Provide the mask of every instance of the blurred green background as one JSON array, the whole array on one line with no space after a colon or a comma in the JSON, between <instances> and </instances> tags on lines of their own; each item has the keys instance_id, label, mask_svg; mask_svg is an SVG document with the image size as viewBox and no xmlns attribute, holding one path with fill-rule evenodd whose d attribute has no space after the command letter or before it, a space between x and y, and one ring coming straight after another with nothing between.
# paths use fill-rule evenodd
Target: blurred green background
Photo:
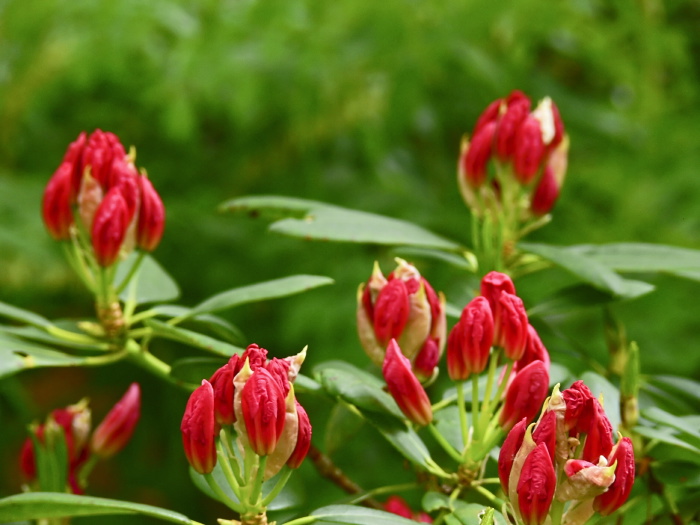
<instances>
[{"instance_id":1,"label":"blurred green background","mask_svg":"<svg viewBox=\"0 0 700 525\"><path fill-rule=\"evenodd\" d=\"M166 234L155 255L182 286L181 303L190 305L224 289L300 272L333 276L337 285L292 298L244 307L224 314L253 341L282 357L309 345L308 371L316 362L341 357L366 367L354 328L355 289L368 276L375 258L390 272L392 253L375 247L310 243L268 235L264 221L218 214L215 207L226 199L249 194L279 194L320 200L415 221L444 235L468 243L469 217L456 188L455 167L460 139L489 101L520 88L537 100L549 94L558 104L572 142L568 177L551 224L529 240L561 244L636 241L700 248L700 1L504 0L496 3L467 0L338 0L120 1L0 0L0 300L54 317L89 316L93 305L42 226L39 208L44 185L79 132L99 128L117 133L125 145L133 145L168 208ZM170 507L206 523L228 513L198 494L189 481L178 429L187 395L125 364L103 369L30 371L0 382L0 496L19 491L16 457L29 421L88 395L98 421L134 379L143 384L143 418L133 443L116 459L98 466L90 493ZM643 370L700 377L697 311L698 283L651 276L658 292L615 308L632 339L640 342ZM363 429L334 459L352 472L361 454L378 469L355 469L356 480L368 488L412 477L381 466L401 462L370 429ZM561 325L580 351L606 364L600 310L561 319ZM465 276L437 263L419 265L422 273L457 305L466 294ZM315 493L305 504L313 508L339 497L305 464L300 477ZM521 283L526 305L532 306L547 285L533 276ZM301 398L315 407L315 442L323 448L323 425L329 406ZM554 358L570 351L565 342L545 340ZM185 356L191 350L163 345L159 352ZM370 438L379 446L365 450Z\"/></svg>"}]
</instances>

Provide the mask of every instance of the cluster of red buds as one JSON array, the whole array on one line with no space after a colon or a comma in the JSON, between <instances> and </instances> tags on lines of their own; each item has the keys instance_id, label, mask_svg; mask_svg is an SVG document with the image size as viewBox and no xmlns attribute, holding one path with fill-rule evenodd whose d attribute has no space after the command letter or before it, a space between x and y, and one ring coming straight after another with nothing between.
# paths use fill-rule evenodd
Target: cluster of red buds
<instances>
[{"instance_id":1,"label":"cluster of red buds","mask_svg":"<svg viewBox=\"0 0 700 525\"><path fill-rule=\"evenodd\" d=\"M525 417L513 427L500 450L498 468L501 485L510 502L512 515L521 523L528 525L542 525L550 518L554 524L561 522L569 525L583 525L595 512L607 516L619 508L628 498L634 481L635 469L634 453L631 439L620 436L614 445L612 426L600 403L582 381L577 381L569 388L560 392L557 386L545 404L538 422L529 425Z\"/></svg>"},{"instance_id":2,"label":"cluster of red buds","mask_svg":"<svg viewBox=\"0 0 700 525\"><path fill-rule=\"evenodd\" d=\"M549 390L549 373L550 359L547 351L534 328L530 324L522 300L517 296L513 282L505 273L491 272L481 280L481 294L470 301L463 310L459 320L450 331L447 344L447 367L449 376L453 381L462 382L474 374L479 374L485 371L490 362L497 366L500 353L492 350L500 348L507 364L501 377L501 391L504 395L499 420L500 425L507 431L520 419L525 418L529 421L534 419Z\"/></svg>"},{"instance_id":3,"label":"cluster of red buds","mask_svg":"<svg viewBox=\"0 0 700 525\"><path fill-rule=\"evenodd\" d=\"M437 375L438 364L444 348L446 336L445 298L442 293L436 293L428 282L414 266L401 259L396 259L398 266L386 278L376 262L370 280L360 285L357 295L357 322L359 338L365 351L373 362L379 366L383 366L388 344L392 339L396 340L403 354L410 362L414 373L424 382L429 381Z\"/></svg>"},{"instance_id":4,"label":"cluster of red buds","mask_svg":"<svg viewBox=\"0 0 700 525\"><path fill-rule=\"evenodd\" d=\"M298 355L282 359L274 358L267 360L267 350L252 344L240 355L233 355L229 361L192 393L188 401L181 425L184 449L189 463L199 474L210 474L217 463L217 438L222 430L235 432L237 445L244 455L249 451L261 458L265 458L263 479L269 479L279 472L285 464L293 469L298 468L308 452L311 441L311 426L306 412L296 399L292 384L296 378L305 357L305 350ZM254 476L258 473L241 472L242 476L246 474ZM225 450L228 445L224 442L220 449Z\"/></svg>"},{"instance_id":5,"label":"cluster of red buds","mask_svg":"<svg viewBox=\"0 0 700 525\"><path fill-rule=\"evenodd\" d=\"M557 107L549 97L542 99L535 109L531 111L531 100L524 94L516 89L508 97L498 99L489 105L479 118L472 132L471 139L465 138L462 143L458 172L459 187L467 204L478 216L482 216L486 210L517 206L518 210L524 217L545 215L551 210L557 199L566 174L568 151L568 139Z\"/></svg>"},{"instance_id":6,"label":"cluster of red buds","mask_svg":"<svg viewBox=\"0 0 700 525\"><path fill-rule=\"evenodd\" d=\"M83 235L89 240L96 263L102 267L109 267L136 247L145 251L153 251L159 243L163 234L165 211L161 200L144 171L138 172L134 164L135 154L132 150L128 155L116 135L98 129L88 136L84 131L70 144L61 164L46 186L43 201L43 220L50 234L57 240L69 240Z\"/></svg>"},{"instance_id":7,"label":"cluster of red buds","mask_svg":"<svg viewBox=\"0 0 700 525\"><path fill-rule=\"evenodd\" d=\"M31 436L26 439L20 452L20 469L30 483L36 482L38 490L64 490L65 485L73 493L82 495L86 477L97 458L107 459L123 449L130 439L140 416L140 389L138 383L132 383L125 394L114 406L91 435L91 412L85 400L65 408L56 409L51 412L44 423L30 427ZM52 473L58 471L65 471L67 479L55 480L60 486L43 486Z\"/></svg>"},{"instance_id":8,"label":"cluster of red buds","mask_svg":"<svg viewBox=\"0 0 700 525\"><path fill-rule=\"evenodd\" d=\"M407 519L422 523L433 523L432 519L426 512L414 512L406 501L401 497L397 495L393 495L388 498L384 504L384 510L391 513L398 515Z\"/></svg>"}]
</instances>

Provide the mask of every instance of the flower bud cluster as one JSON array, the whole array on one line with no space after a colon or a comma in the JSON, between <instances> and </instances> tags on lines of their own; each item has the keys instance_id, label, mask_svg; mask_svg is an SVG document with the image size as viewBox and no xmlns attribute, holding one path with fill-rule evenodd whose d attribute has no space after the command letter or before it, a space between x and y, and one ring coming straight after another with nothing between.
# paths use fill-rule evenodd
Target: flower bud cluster
<instances>
[{"instance_id":1,"label":"flower bud cluster","mask_svg":"<svg viewBox=\"0 0 700 525\"><path fill-rule=\"evenodd\" d=\"M403 354L410 362L414 372L423 381L429 381L437 372L437 366L445 345L446 327L445 299L442 293L436 293L428 282L414 266L401 259L396 258L398 267L385 278L376 262L371 278L359 287L357 295L357 322L359 338L365 351L375 364L383 366L387 346L392 339L396 340Z\"/></svg>"},{"instance_id":2,"label":"flower bud cluster","mask_svg":"<svg viewBox=\"0 0 700 525\"><path fill-rule=\"evenodd\" d=\"M513 282L507 275L499 272L490 272L481 280L481 294L473 299L463 310L459 320L449 333L447 345L447 369L451 380L460 382L466 380L473 374L480 374L486 369L491 359L499 359L493 349L501 349L510 367L508 377L502 376L501 381L505 381L503 405L499 422L504 429L508 430L521 418L534 419L549 390L549 370L550 358L535 329L530 325L522 300L517 296Z\"/></svg>"},{"instance_id":3,"label":"flower bud cluster","mask_svg":"<svg viewBox=\"0 0 700 525\"><path fill-rule=\"evenodd\" d=\"M299 468L308 451L311 441L311 427L307 413L296 399L292 384L305 357L305 350L298 355L282 359L274 358L267 360L267 351L252 343L241 355L233 355L231 359L190 395L181 424L181 429L186 457L194 469L201 474L211 473L217 462L217 438L222 428L231 428L235 431L238 445L242 451L250 450L259 457L266 457L264 479L272 478L285 464L292 468Z\"/></svg>"},{"instance_id":4,"label":"flower bud cluster","mask_svg":"<svg viewBox=\"0 0 700 525\"><path fill-rule=\"evenodd\" d=\"M80 479L86 477L80 473L91 458L109 458L124 448L130 439L140 416L140 389L138 383L132 383L126 393L115 405L91 435L91 411L85 400L70 406L53 410L44 423L31 428L34 439L28 437L23 444L20 454L20 468L27 481L32 482L41 478L38 471L36 446L41 446L45 453L57 454L56 440L64 439L66 447L67 486L73 494L83 494L83 488L80 483ZM45 486L38 489L46 490Z\"/></svg>"},{"instance_id":5,"label":"flower bud cluster","mask_svg":"<svg viewBox=\"0 0 700 525\"><path fill-rule=\"evenodd\" d=\"M620 437L614 445L612 427L600 403L581 380L562 392L556 386L538 421L529 426L526 417L513 426L501 448L498 464L499 479L519 521L527 525L542 525L556 506L559 517L563 514L563 522L572 525L584 524L596 511L605 517L618 509L628 498L634 479L635 468L633 447L629 437Z\"/></svg>"},{"instance_id":6,"label":"flower bud cluster","mask_svg":"<svg viewBox=\"0 0 700 525\"><path fill-rule=\"evenodd\" d=\"M516 89L508 97L499 99L490 104L478 119L470 138L463 141L459 160L458 175L460 189L466 202L479 217L486 208L518 205L526 215L542 216L549 212L556 202L566 173L568 150L568 142L558 108L550 98L544 98L533 110L531 100L524 94ZM502 202L509 196L515 195L515 202ZM520 195L524 196L525 206L520 205ZM489 169L493 161L493 169Z\"/></svg>"},{"instance_id":7,"label":"flower bud cluster","mask_svg":"<svg viewBox=\"0 0 700 525\"><path fill-rule=\"evenodd\" d=\"M384 510L402 517L421 523L433 523L432 519L426 512L414 512L406 501L401 497L397 495L393 495L388 498L384 504Z\"/></svg>"},{"instance_id":8,"label":"flower bud cluster","mask_svg":"<svg viewBox=\"0 0 700 525\"><path fill-rule=\"evenodd\" d=\"M144 172L139 173L134 164L134 155L128 155L116 135L98 129L88 136L84 131L69 147L61 164L47 184L43 199L43 220L50 234L57 240L69 240L75 234L85 234L89 240L96 262L103 267L108 267L136 247L145 251L152 251L157 247L163 234L165 213L162 201Z\"/></svg>"}]
</instances>

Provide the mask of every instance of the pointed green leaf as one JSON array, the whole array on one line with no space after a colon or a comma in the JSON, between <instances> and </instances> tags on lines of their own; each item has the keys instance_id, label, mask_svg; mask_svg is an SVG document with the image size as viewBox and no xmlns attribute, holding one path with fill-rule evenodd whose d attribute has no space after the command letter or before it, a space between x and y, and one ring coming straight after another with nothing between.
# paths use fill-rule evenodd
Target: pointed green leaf
<instances>
[{"instance_id":1,"label":"pointed green leaf","mask_svg":"<svg viewBox=\"0 0 700 525\"><path fill-rule=\"evenodd\" d=\"M394 251L404 258L423 258L436 260L444 262L454 267L474 274L478 269L478 262L475 255L471 252L465 250L464 252L458 254L456 253L433 249L416 247L400 247Z\"/></svg>"},{"instance_id":2,"label":"pointed green leaf","mask_svg":"<svg viewBox=\"0 0 700 525\"><path fill-rule=\"evenodd\" d=\"M142 257L140 264L129 284L119 296L124 301L132 300L139 304L169 301L177 298L180 294L179 287L172 277L166 272L154 258L149 255L141 255L134 251L129 257L118 265L114 282L121 284L134 264Z\"/></svg>"},{"instance_id":3,"label":"pointed green leaf","mask_svg":"<svg viewBox=\"0 0 700 525\"><path fill-rule=\"evenodd\" d=\"M527 311L529 317L542 317L558 315L565 315L577 312L584 309L603 305L611 302L615 299L610 294L599 290L589 285L579 284L557 290L553 295L547 297Z\"/></svg>"},{"instance_id":4,"label":"pointed green leaf","mask_svg":"<svg viewBox=\"0 0 700 525\"><path fill-rule=\"evenodd\" d=\"M201 384L202 379L209 379L215 371L226 363L226 358L202 357L190 357L178 359L171 364L170 375L178 380L195 385Z\"/></svg>"},{"instance_id":5,"label":"pointed green leaf","mask_svg":"<svg viewBox=\"0 0 700 525\"><path fill-rule=\"evenodd\" d=\"M19 308L4 302L0 302L0 317L3 317L22 322L40 328L50 326L51 322L47 319L30 311Z\"/></svg>"},{"instance_id":6,"label":"pointed green leaf","mask_svg":"<svg viewBox=\"0 0 700 525\"><path fill-rule=\"evenodd\" d=\"M4 523L22 520L46 519L68 517L128 514L139 514L174 523L189 525L198 523L179 513L148 505L110 499L62 493L42 492L34 492L15 495L0 499L0 523Z\"/></svg>"},{"instance_id":7,"label":"pointed green leaf","mask_svg":"<svg viewBox=\"0 0 700 525\"><path fill-rule=\"evenodd\" d=\"M616 297L628 299L635 298L648 293L655 288L651 285L644 282L625 279L603 264L596 260L571 251L565 247L559 247L550 245L530 243L519 243L519 247L527 252L536 254L562 268L597 289L611 294Z\"/></svg>"},{"instance_id":8,"label":"pointed green leaf","mask_svg":"<svg viewBox=\"0 0 700 525\"><path fill-rule=\"evenodd\" d=\"M333 408L327 421L326 426L324 445L324 449L327 455L332 456L338 451L342 450L345 445L353 439L364 423L363 418L343 404L338 403Z\"/></svg>"},{"instance_id":9,"label":"pointed green leaf","mask_svg":"<svg viewBox=\"0 0 700 525\"><path fill-rule=\"evenodd\" d=\"M317 367L315 371L318 381L330 395L339 397L363 410L378 412L382 414L390 414L402 420L404 417L393 398L387 392L383 390L384 384L382 380L348 363L330 362Z\"/></svg>"},{"instance_id":10,"label":"pointed green leaf","mask_svg":"<svg viewBox=\"0 0 700 525\"><path fill-rule=\"evenodd\" d=\"M182 318L186 320L181 324L192 323L206 328L215 335L234 345L245 344L245 338L241 330L236 326L219 316L211 314L203 314L190 316L191 308L178 305L159 305L152 308L158 315L170 318Z\"/></svg>"},{"instance_id":11,"label":"pointed green leaf","mask_svg":"<svg viewBox=\"0 0 700 525\"><path fill-rule=\"evenodd\" d=\"M332 505L314 510L310 516L317 518L313 523L318 525L335 524L358 525L415 525L416 522L407 519L392 513L363 507L347 505Z\"/></svg>"},{"instance_id":12,"label":"pointed green leaf","mask_svg":"<svg viewBox=\"0 0 700 525\"><path fill-rule=\"evenodd\" d=\"M212 353L226 357L230 357L235 353L242 353L244 349L196 332L175 326L153 319L148 319L144 321L147 326L152 329L154 336L161 337L182 343L194 347L203 349Z\"/></svg>"},{"instance_id":13,"label":"pointed green leaf","mask_svg":"<svg viewBox=\"0 0 700 525\"><path fill-rule=\"evenodd\" d=\"M374 412L363 412L363 417L369 421L405 458L414 463L425 468L429 468L429 464L432 460L429 450L415 431L404 422L391 418L386 417Z\"/></svg>"},{"instance_id":14,"label":"pointed green leaf","mask_svg":"<svg viewBox=\"0 0 700 525\"><path fill-rule=\"evenodd\" d=\"M655 440L682 448L692 453L700 458L700 448L697 447L678 437L677 432L669 427L654 428L642 425L638 425L634 428L635 432L650 439Z\"/></svg>"},{"instance_id":15,"label":"pointed green leaf","mask_svg":"<svg viewBox=\"0 0 700 525\"><path fill-rule=\"evenodd\" d=\"M244 304L266 300L284 297L307 291L317 287L333 284L333 280L329 277L312 275L296 275L264 282L232 289L215 295L192 308L189 312L182 317L187 318L200 314L219 311Z\"/></svg>"},{"instance_id":16,"label":"pointed green leaf","mask_svg":"<svg viewBox=\"0 0 700 525\"><path fill-rule=\"evenodd\" d=\"M693 437L697 440L698 446L700 446L700 423L698 416L691 416L679 417L665 411L657 407L650 407L642 412L643 416L659 424L664 425L685 433Z\"/></svg>"}]
</instances>

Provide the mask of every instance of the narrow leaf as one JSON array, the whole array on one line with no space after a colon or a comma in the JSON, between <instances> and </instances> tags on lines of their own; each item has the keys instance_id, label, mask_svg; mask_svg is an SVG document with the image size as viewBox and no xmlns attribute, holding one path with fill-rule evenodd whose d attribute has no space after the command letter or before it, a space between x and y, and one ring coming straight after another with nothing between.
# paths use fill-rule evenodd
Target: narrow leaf
<instances>
[{"instance_id":1,"label":"narrow leaf","mask_svg":"<svg viewBox=\"0 0 700 525\"><path fill-rule=\"evenodd\" d=\"M168 301L175 299L180 295L179 287L172 277L166 272L154 258L149 255L142 256L134 251L129 257L118 265L115 278L115 283L121 283L137 260L142 257L141 262L136 272L132 277L129 284L120 295L120 299L126 301L130 299L139 304Z\"/></svg>"},{"instance_id":2,"label":"narrow leaf","mask_svg":"<svg viewBox=\"0 0 700 525\"><path fill-rule=\"evenodd\" d=\"M154 336L161 337L206 350L212 353L226 357L230 357L235 353L242 353L244 349L221 341L211 337L193 331L170 325L154 319L148 319L144 323L152 329Z\"/></svg>"},{"instance_id":3,"label":"narrow leaf","mask_svg":"<svg viewBox=\"0 0 700 525\"><path fill-rule=\"evenodd\" d=\"M371 412L364 412L363 415L385 438L390 443L407 459L420 466L427 468L431 456L426 446L417 433L404 422L384 417L379 414Z\"/></svg>"},{"instance_id":4,"label":"narrow leaf","mask_svg":"<svg viewBox=\"0 0 700 525\"><path fill-rule=\"evenodd\" d=\"M316 524L323 524L374 525L415 525L415 522L392 513L363 507L347 505L332 505L314 510L310 516L317 518Z\"/></svg>"},{"instance_id":5,"label":"narrow leaf","mask_svg":"<svg viewBox=\"0 0 700 525\"><path fill-rule=\"evenodd\" d=\"M700 270L700 250L691 249L659 244L637 243L611 243L599 245L584 245L572 246L567 249L571 252L589 258L617 271L626 272L662 272L685 277L689 274L698 274Z\"/></svg>"},{"instance_id":6,"label":"narrow leaf","mask_svg":"<svg viewBox=\"0 0 700 525\"><path fill-rule=\"evenodd\" d=\"M51 325L51 322L47 319L30 311L19 308L4 302L0 302L0 317L3 317L22 322L37 327L46 327Z\"/></svg>"},{"instance_id":7,"label":"narrow leaf","mask_svg":"<svg viewBox=\"0 0 700 525\"><path fill-rule=\"evenodd\" d=\"M170 522L189 525L198 523L179 513L148 505L110 499L62 493L42 492L33 492L14 495L0 499L0 523L4 523L22 520L47 519L55 518L85 516L94 516L118 514L139 514Z\"/></svg>"}]
</instances>

